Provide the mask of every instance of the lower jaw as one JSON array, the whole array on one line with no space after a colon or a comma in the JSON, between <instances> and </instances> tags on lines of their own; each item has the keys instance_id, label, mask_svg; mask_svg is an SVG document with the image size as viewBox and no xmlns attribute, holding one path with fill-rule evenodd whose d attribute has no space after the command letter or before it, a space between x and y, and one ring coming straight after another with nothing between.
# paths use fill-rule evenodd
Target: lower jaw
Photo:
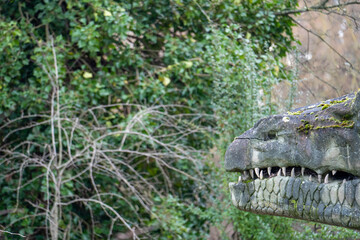
<instances>
[{"instance_id":1,"label":"lower jaw","mask_svg":"<svg viewBox=\"0 0 360 240\"><path fill-rule=\"evenodd\" d=\"M250 182L229 183L233 204L241 210L261 214L282 216L318 222L350 228L360 229L360 180L353 180L345 182L319 183L292 177L278 176L263 180L257 179Z\"/></svg>"}]
</instances>

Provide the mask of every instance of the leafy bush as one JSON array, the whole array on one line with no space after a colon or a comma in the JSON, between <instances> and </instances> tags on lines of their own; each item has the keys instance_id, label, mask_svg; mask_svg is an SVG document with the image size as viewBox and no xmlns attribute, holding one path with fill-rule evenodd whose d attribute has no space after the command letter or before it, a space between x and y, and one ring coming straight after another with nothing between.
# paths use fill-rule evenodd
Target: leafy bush
<instances>
[{"instance_id":1,"label":"leafy bush","mask_svg":"<svg viewBox=\"0 0 360 240\"><path fill-rule=\"evenodd\" d=\"M219 201L219 196L230 177L204 160L215 143L220 142L219 151L223 152L230 139L252 125L255 120L275 111L275 105L271 104L271 86L285 79L292 77L279 61L291 47L293 40L291 17L274 15L274 11L297 6L297 1L281 0L272 1L144 0L127 1L73 0L54 1L50 0L21 1L13 0L0 5L0 123L0 172L1 200L0 205L0 232L7 240L24 234L30 239L97 239L141 236L145 238L174 239L197 239L206 237L210 225L221 227L222 221L234 221L234 226L243 238L249 238L254 225L262 222L256 230L259 236L279 237L291 230L288 221L242 213L228 207L228 200ZM277 223L286 229L275 228Z\"/></svg>"}]
</instances>

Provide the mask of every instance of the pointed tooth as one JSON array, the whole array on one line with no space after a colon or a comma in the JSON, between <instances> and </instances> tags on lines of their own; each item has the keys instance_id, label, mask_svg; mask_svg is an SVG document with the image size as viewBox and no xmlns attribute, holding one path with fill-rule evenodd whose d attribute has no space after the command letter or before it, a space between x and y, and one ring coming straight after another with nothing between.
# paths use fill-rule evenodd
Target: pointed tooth
<instances>
[{"instance_id":1,"label":"pointed tooth","mask_svg":"<svg viewBox=\"0 0 360 240\"><path fill-rule=\"evenodd\" d=\"M343 179L343 184L347 183L346 182L346 179Z\"/></svg>"},{"instance_id":2,"label":"pointed tooth","mask_svg":"<svg viewBox=\"0 0 360 240\"><path fill-rule=\"evenodd\" d=\"M282 168L283 176L286 176L286 167L282 167L281 170Z\"/></svg>"},{"instance_id":3,"label":"pointed tooth","mask_svg":"<svg viewBox=\"0 0 360 240\"><path fill-rule=\"evenodd\" d=\"M267 171L270 178L271 175L271 169L273 168L269 167L268 166Z\"/></svg>"},{"instance_id":4,"label":"pointed tooth","mask_svg":"<svg viewBox=\"0 0 360 240\"><path fill-rule=\"evenodd\" d=\"M281 176L281 170L280 168L277 174L277 176Z\"/></svg>"},{"instance_id":5,"label":"pointed tooth","mask_svg":"<svg viewBox=\"0 0 360 240\"><path fill-rule=\"evenodd\" d=\"M332 170L332 175L335 175L337 171L338 170Z\"/></svg>"},{"instance_id":6,"label":"pointed tooth","mask_svg":"<svg viewBox=\"0 0 360 240\"><path fill-rule=\"evenodd\" d=\"M239 176L238 181L238 182L242 182L242 176Z\"/></svg>"},{"instance_id":7,"label":"pointed tooth","mask_svg":"<svg viewBox=\"0 0 360 240\"><path fill-rule=\"evenodd\" d=\"M249 178L249 174L247 170L245 170L242 172L243 180L248 180Z\"/></svg>"},{"instance_id":8,"label":"pointed tooth","mask_svg":"<svg viewBox=\"0 0 360 240\"><path fill-rule=\"evenodd\" d=\"M254 170L252 169L249 170L251 178L253 179L254 177Z\"/></svg>"},{"instance_id":9,"label":"pointed tooth","mask_svg":"<svg viewBox=\"0 0 360 240\"><path fill-rule=\"evenodd\" d=\"M260 173L260 177L259 177L262 181L263 177L263 170L261 170Z\"/></svg>"},{"instance_id":10,"label":"pointed tooth","mask_svg":"<svg viewBox=\"0 0 360 240\"><path fill-rule=\"evenodd\" d=\"M257 177L261 176L259 174L259 168L255 168L255 172Z\"/></svg>"},{"instance_id":11,"label":"pointed tooth","mask_svg":"<svg viewBox=\"0 0 360 240\"><path fill-rule=\"evenodd\" d=\"M324 179L324 183L328 183L328 180L329 174L326 174L325 178Z\"/></svg>"},{"instance_id":12,"label":"pointed tooth","mask_svg":"<svg viewBox=\"0 0 360 240\"><path fill-rule=\"evenodd\" d=\"M318 182L321 183L322 177L322 175L320 174L318 174Z\"/></svg>"},{"instance_id":13,"label":"pointed tooth","mask_svg":"<svg viewBox=\"0 0 360 240\"><path fill-rule=\"evenodd\" d=\"M291 173L291 177L295 177L295 168L292 168Z\"/></svg>"},{"instance_id":14,"label":"pointed tooth","mask_svg":"<svg viewBox=\"0 0 360 240\"><path fill-rule=\"evenodd\" d=\"M304 176L304 174L305 168L303 167L302 166L301 171L302 176Z\"/></svg>"},{"instance_id":15,"label":"pointed tooth","mask_svg":"<svg viewBox=\"0 0 360 240\"><path fill-rule=\"evenodd\" d=\"M312 181L312 175L309 176L309 181Z\"/></svg>"}]
</instances>

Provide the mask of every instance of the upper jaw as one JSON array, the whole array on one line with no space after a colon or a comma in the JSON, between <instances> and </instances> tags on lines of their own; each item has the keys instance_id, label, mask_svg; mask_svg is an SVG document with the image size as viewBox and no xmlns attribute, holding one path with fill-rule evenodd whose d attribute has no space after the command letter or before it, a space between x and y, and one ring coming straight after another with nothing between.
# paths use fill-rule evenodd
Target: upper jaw
<instances>
[{"instance_id":1,"label":"upper jaw","mask_svg":"<svg viewBox=\"0 0 360 240\"><path fill-rule=\"evenodd\" d=\"M320 183L324 183L341 182L358 179L358 177L349 173L341 171L333 170L329 171L324 174L319 174L311 169L303 167L267 167L265 168L256 168L247 170L239 171L241 174L239 177L238 182L260 179L260 180L272 178L278 176L286 176L296 178L300 178L307 181L311 181Z\"/></svg>"}]
</instances>

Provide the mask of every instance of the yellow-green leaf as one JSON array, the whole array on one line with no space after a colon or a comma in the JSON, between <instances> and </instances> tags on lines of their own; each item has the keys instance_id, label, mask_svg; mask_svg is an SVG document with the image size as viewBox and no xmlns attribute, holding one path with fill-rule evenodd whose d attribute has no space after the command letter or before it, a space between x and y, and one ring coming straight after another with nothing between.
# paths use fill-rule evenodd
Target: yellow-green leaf
<instances>
[{"instance_id":1,"label":"yellow-green leaf","mask_svg":"<svg viewBox=\"0 0 360 240\"><path fill-rule=\"evenodd\" d=\"M187 68L191 68L193 66L193 62L189 61L185 61L183 62L186 69Z\"/></svg>"},{"instance_id":2,"label":"yellow-green leaf","mask_svg":"<svg viewBox=\"0 0 360 240\"><path fill-rule=\"evenodd\" d=\"M84 72L83 77L87 79L90 78L92 78L93 77L92 73L88 72Z\"/></svg>"},{"instance_id":3,"label":"yellow-green leaf","mask_svg":"<svg viewBox=\"0 0 360 240\"><path fill-rule=\"evenodd\" d=\"M106 121L106 126L108 127L112 127L112 125L111 121Z\"/></svg>"},{"instance_id":4,"label":"yellow-green leaf","mask_svg":"<svg viewBox=\"0 0 360 240\"><path fill-rule=\"evenodd\" d=\"M277 66L274 67L275 73L274 74L277 78L279 71L279 67Z\"/></svg>"},{"instance_id":5,"label":"yellow-green leaf","mask_svg":"<svg viewBox=\"0 0 360 240\"><path fill-rule=\"evenodd\" d=\"M105 17L109 17L113 15L112 14L110 11L104 10L103 14L104 14Z\"/></svg>"},{"instance_id":6,"label":"yellow-green leaf","mask_svg":"<svg viewBox=\"0 0 360 240\"><path fill-rule=\"evenodd\" d=\"M164 76L160 76L159 79L163 84L165 86L169 85L171 81L169 77Z\"/></svg>"}]
</instances>

